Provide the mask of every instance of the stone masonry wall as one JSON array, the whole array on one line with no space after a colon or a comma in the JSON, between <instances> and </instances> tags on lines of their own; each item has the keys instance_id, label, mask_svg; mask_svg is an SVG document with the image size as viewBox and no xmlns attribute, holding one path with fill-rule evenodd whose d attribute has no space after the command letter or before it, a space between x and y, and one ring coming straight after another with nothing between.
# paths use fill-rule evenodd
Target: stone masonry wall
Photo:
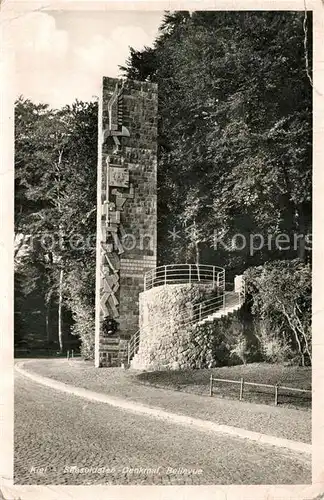
<instances>
[{"instance_id":1,"label":"stone masonry wall","mask_svg":"<svg viewBox=\"0 0 324 500\"><path fill-rule=\"evenodd\" d=\"M208 358L208 345L200 345L193 341L190 327L183 325L192 315L192 304L200 302L215 293L210 285L182 284L180 285L170 285L157 287L141 293L139 302L140 312L140 341L139 350L131 364L133 368L151 370L194 368L199 364L199 358L204 350ZM183 316L188 317L185 321Z\"/></svg>"},{"instance_id":2,"label":"stone masonry wall","mask_svg":"<svg viewBox=\"0 0 324 500\"><path fill-rule=\"evenodd\" d=\"M157 211L156 204L157 146L157 85L152 83L113 79L103 77L102 114L99 125L102 142L100 154L101 160L101 173L99 181L101 211L100 228L100 248L96 248L100 255L100 279L97 271L97 304L96 339L95 358L96 366L105 366L115 364L119 345L118 339L128 339L138 328L139 306L138 297L143 288L145 272L156 266L156 235ZM103 333L102 324L106 317L113 317L119 325L118 338L107 339Z\"/></svg>"}]
</instances>

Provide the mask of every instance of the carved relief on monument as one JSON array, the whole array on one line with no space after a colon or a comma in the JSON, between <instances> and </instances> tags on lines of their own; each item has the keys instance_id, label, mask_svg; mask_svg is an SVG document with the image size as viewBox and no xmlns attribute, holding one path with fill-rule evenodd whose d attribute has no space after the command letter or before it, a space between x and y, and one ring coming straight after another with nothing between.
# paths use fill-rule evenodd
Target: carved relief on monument
<instances>
[{"instance_id":1,"label":"carved relief on monument","mask_svg":"<svg viewBox=\"0 0 324 500\"><path fill-rule=\"evenodd\" d=\"M109 146L111 153L106 156L106 167L103 171L103 186L105 186L105 198L102 205L101 240L101 253L103 265L101 279L101 290L100 297L101 319L104 321L107 316L118 320L119 314L119 300L118 296L119 288L120 255L124 252L120 237L121 231L120 223L121 221L120 213L123 209L127 198L132 198L134 192L132 184L129 183L129 169L125 167L121 141L120 142L119 137L129 137L129 131L123 124L123 85L118 82L108 104L108 126L104 131L103 138L103 142Z\"/></svg>"}]
</instances>

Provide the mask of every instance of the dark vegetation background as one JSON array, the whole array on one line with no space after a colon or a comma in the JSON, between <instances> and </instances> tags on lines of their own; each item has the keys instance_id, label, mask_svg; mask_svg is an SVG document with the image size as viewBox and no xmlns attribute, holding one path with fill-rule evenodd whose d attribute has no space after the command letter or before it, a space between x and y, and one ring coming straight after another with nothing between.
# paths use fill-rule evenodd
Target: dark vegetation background
<instances>
[{"instance_id":1,"label":"dark vegetation background","mask_svg":"<svg viewBox=\"0 0 324 500\"><path fill-rule=\"evenodd\" d=\"M310 12L251 12L167 12L154 45L141 51L130 50L129 58L121 69L124 77L157 82L159 86L158 253L159 264L191 262L209 263L226 267L228 281L245 271L248 293L244 311L245 318L212 332L215 346L226 343L223 355L217 354L220 364L228 362L228 356L244 363L259 358L269 361L309 364L311 359L311 252L302 236L297 247L283 250L266 246L254 252L231 248L232 236L237 234L288 235L292 243L295 234L311 235L312 197L312 17ZM15 344L17 354L20 349L62 351L81 342L81 353L88 358L93 356L96 209L97 127L97 102L77 102L55 111L43 104L35 104L22 97L16 103L15 117L16 171L15 202ZM229 248L214 248L214 236L222 238ZM169 239L173 227L180 231L182 238ZM45 247L46 235L54 237L57 244ZM219 341L233 327L232 340Z\"/></svg>"}]
</instances>

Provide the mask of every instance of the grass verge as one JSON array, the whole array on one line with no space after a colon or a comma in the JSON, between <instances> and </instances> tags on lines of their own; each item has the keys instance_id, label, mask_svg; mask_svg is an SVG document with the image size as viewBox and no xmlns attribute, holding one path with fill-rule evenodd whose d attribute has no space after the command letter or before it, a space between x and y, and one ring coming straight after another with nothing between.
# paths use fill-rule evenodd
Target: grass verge
<instances>
[{"instance_id":1,"label":"grass verge","mask_svg":"<svg viewBox=\"0 0 324 500\"><path fill-rule=\"evenodd\" d=\"M144 372L136 377L142 383L156 387L202 395L209 395L209 381L211 373L216 378L238 380L242 377L245 382L250 382L273 385L277 383L285 386L302 389L311 390L311 367L286 366L278 364L254 363L253 364L195 370ZM294 408L311 408L311 395L306 393L300 393L279 389L278 405ZM244 386L244 401L274 405L274 390L269 388L261 388ZM214 382L213 392L215 397L233 399L239 399L239 384L234 384L222 382Z\"/></svg>"}]
</instances>

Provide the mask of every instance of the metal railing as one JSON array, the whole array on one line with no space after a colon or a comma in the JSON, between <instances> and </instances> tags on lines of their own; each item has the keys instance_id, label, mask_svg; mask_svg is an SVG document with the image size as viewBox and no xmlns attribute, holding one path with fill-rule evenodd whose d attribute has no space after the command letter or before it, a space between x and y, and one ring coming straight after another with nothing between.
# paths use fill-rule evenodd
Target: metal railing
<instances>
[{"instance_id":1,"label":"metal railing","mask_svg":"<svg viewBox=\"0 0 324 500\"><path fill-rule=\"evenodd\" d=\"M210 284L215 288L225 289L225 269L217 266L198 264L172 264L170 265L161 266L146 272L144 279L144 290L148 290L154 287L173 284L189 283L189 284L193 283Z\"/></svg>"},{"instance_id":2,"label":"metal railing","mask_svg":"<svg viewBox=\"0 0 324 500\"><path fill-rule=\"evenodd\" d=\"M138 352L140 340L140 329L133 334L128 343L127 348L127 362L129 366L131 360L135 355Z\"/></svg>"}]
</instances>

